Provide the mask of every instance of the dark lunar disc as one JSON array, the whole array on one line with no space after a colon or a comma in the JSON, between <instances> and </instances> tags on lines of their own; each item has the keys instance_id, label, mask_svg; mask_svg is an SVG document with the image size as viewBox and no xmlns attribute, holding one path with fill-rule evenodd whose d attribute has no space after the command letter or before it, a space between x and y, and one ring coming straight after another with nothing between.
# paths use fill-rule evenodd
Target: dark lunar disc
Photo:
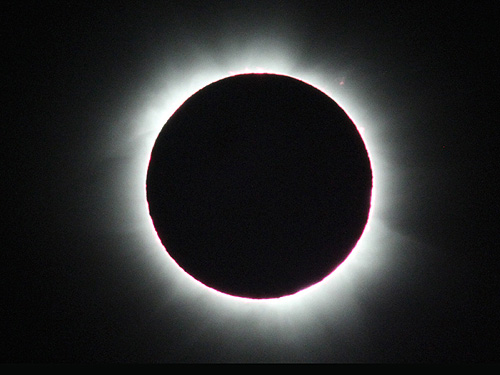
<instances>
[{"instance_id":1,"label":"dark lunar disc","mask_svg":"<svg viewBox=\"0 0 500 375\"><path fill-rule=\"evenodd\" d=\"M207 86L190 97L170 118L160 133L153 148L147 176L147 197L151 218L159 237L169 254L184 271L207 286L230 295L253 298L272 298L292 294L322 280L347 258L362 234L369 215L372 185L370 161L364 144L355 126L342 109L327 95L306 83L290 77L271 74L244 74L223 79Z\"/></svg>"}]
</instances>

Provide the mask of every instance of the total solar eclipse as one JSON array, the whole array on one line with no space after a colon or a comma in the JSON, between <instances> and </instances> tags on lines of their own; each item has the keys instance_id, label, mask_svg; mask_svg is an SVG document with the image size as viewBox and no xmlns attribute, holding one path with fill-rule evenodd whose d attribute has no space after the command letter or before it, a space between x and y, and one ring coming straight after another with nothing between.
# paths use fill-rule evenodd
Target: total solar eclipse
<instances>
[{"instance_id":1,"label":"total solar eclipse","mask_svg":"<svg viewBox=\"0 0 500 375\"><path fill-rule=\"evenodd\" d=\"M169 255L184 271L208 287L229 295L257 299L276 298L293 294L317 283L333 272L349 255L363 233L369 215L372 191L372 171L366 147L355 125L341 107L325 93L299 79L277 74L241 74L216 81L201 89L184 102L170 118L160 132L152 150L146 181L146 192L150 215L158 236Z\"/></svg>"}]
</instances>

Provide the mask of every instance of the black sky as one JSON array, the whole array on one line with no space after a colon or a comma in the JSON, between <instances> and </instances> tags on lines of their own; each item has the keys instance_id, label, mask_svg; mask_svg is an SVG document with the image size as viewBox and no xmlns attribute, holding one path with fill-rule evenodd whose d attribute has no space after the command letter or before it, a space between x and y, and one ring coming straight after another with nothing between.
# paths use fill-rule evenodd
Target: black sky
<instances>
[{"instance_id":1,"label":"black sky","mask_svg":"<svg viewBox=\"0 0 500 375\"><path fill-rule=\"evenodd\" d=\"M497 237L498 61L494 54L498 46L499 9L495 2L374 2L203 2L124 2L119 5L46 1L39 5L17 2L2 6L2 157L4 217L2 244L1 362L24 362L341 362L466 363L499 362L500 285ZM339 328L332 316L323 316L321 336L296 341L294 347L285 347L278 338L257 336L242 328L239 338L229 343L224 326L210 327L210 311L201 312L172 285L164 282L148 266L144 246L126 222L127 210L126 180L135 148L118 143L133 126L131 114L152 101L149 90L159 90L161 72L182 82L176 71L198 59L209 66L221 56L236 55L249 45L272 51L265 41L286 44L296 67L319 73L343 84L341 90L360 102L383 143L383 156L391 168L386 171L392 182L384 196L391 204L381 211L381 218L395 236L377 245L391 247L390 257L398 269L380 273L377 283L357 292L364 319ZM227 312L228 327L239 323ZM160 304L165 293L170 298Z\"/></svg>"}]
</instances>

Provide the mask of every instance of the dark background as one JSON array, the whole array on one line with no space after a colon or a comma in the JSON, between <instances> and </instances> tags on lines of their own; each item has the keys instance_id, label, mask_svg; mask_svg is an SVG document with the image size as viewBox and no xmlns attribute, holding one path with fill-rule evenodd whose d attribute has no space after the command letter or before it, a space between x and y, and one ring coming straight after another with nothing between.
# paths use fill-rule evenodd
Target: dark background
<instances>
[{"instance_id":1,"label":"dark background","mask_svg":"<svg viewBox=\"0 0 500 375\"><path fill-rule=\"evenodd\" d=\"M497 252L497 221L498 59L494 57L498 44L499 6L494 2L303 2L123 2L117 5L70 2L1 4L2 45L2 183L4 212L1 259L1 359L2 363L77 362L333 362L474 363L499 361L499 256ZM276 317L247 326L229 310L214 317L210 308L184 296L182 291L164 281L145 256L147 249L125 222L126 172L134 151L133 142L120 153L109 149L131 129L124 114L148 103L148 92L162 68L174 77L178 65L238 50L265 38L291 46L296 64L346 82L342 87L361 102L379 131L391 181L385 199L391 202L380 216L394 236L375 246L390 247L393 267L388 273L381 264L378 282L357 291L357 312L349 324L326 311L313 322L319 328L290 342L278 333Z\"/></svg>"}]
</instances>

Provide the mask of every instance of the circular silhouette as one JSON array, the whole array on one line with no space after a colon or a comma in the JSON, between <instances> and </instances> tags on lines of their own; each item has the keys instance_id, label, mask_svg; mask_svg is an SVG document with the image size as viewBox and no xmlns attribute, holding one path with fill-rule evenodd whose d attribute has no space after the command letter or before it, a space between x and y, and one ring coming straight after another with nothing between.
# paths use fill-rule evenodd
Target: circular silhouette
<instances>
[{"instance_id":1,"label":"circular silhouette","mask_svg":"<svg viewBox=\"0 0 500 375\"><path fill-rule=\"evenodd\" d=\"M252 298L274 298L293 294L322 280L347 258L362 234L369 215L372 185L370 161L363 141L354 124L346 114L330 97L305 82L287 76L271 74L242 74L214 82L194 94L174 113L160 132L152 151L146 182L150 214L159 238L174 261L186 272L206 286L230 295Z\"/></svg>"}]
</instances>

